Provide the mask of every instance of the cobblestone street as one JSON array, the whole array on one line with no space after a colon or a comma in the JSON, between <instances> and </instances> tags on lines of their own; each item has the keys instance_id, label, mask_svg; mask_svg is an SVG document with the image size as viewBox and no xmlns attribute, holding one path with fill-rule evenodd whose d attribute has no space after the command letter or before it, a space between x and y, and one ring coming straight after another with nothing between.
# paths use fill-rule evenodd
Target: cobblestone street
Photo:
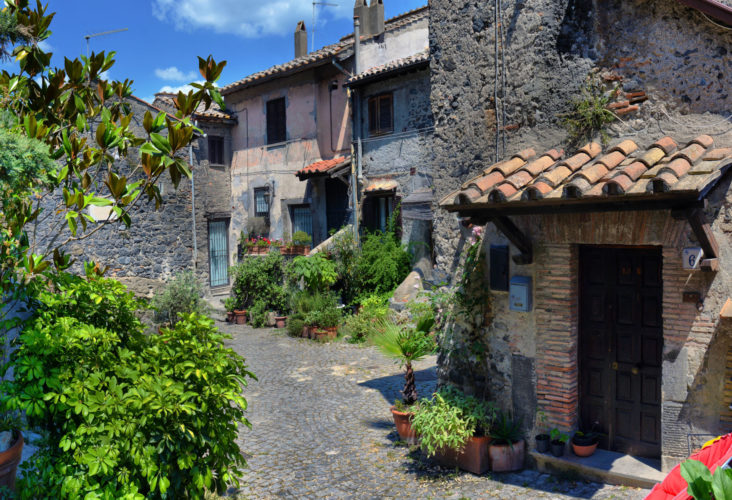
<instances>
[{"instance_id":1,"label":"cobblestone street","mask_svg":"<svg viewBox=\"0 0 732 500\"><path fill-rule=\"evenodd\" d=\"M250 406L248 416L254 428L241 430L239 444L246 454L249 466L237 498L456 498L491 498L562 499L566 498L621 499L641 499L647 491L558 478L530 470L519 473L478 476L434 466L418 452L399 443L389 409L402 387L403 373L398 366L375 350L340 342L325 344L287 337L283 332L270 329L255 330L248 327L219 323L221 329L233 335L230 345L246 358L248 365L260 380L251 382L245 393ZM429 395L436 386L435 356L416 364L415 370L420 397Z\"/></svg>"}]
</instances>

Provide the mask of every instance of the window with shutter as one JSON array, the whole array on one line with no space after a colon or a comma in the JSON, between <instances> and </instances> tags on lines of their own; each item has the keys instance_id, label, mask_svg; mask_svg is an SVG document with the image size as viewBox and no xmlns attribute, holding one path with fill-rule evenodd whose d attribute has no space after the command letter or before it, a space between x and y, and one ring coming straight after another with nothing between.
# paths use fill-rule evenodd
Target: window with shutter
<instances>
[{"instance_id":1,"label":"window with shutter","mask_svg":"<svg viewBox=\"0 0 732 500\"><path fill-rule=\"evenodd\" d=\"M369 135L376 136L392 133L394 129L393 118L393 94L389 93L378 96L372 97L368 100L369 122Z\"/></svg>"},{"instance_id":2,"label":"window with shutter","mask_svg":"<svg viewBox=\"0 0 732 500\"><path fill-rule=\"evenodd\" d=\"M208 157L210 165L224 165L224 141L223 137L217 136L208 136Z\"/></svg>"},{"instance_id":3,"label":"window with shutter","mask_svg":"<svg viewBox=\"0 0 732 500\"><path fill-rule=\"evenodd\" d=\"M286 141L286 106L285 97L276 99L267 102L266 118L267 122L267 145L282 143Z\"/></svg>"}]
</instances>

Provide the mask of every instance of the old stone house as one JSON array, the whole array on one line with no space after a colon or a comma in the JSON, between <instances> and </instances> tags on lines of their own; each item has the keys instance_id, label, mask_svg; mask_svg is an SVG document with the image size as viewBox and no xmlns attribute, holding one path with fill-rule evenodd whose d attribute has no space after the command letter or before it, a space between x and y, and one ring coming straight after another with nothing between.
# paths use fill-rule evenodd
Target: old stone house
<instances>
[{"instance_id":1,"label":"old stone house","mask_svg":"<svg viewBox=\"0 0 732 500\"><path fill-rule=\"evenodd\" d=\"M209 139L216 135L226 136L228 128L235 121L228 115L216 107L205 111L201 110L193 116L205 134L195 140L188 152L193 158L187 158L192 166L193 179L182 179L177 189L173 188L169 175L162 176L160 186L163 204L158 211L144 198L132 215L133 225L127 230L122 223L110 224L89 238L74 244L68 249L77 261L77 270L82 262L93 261L109 267L108 275L118 279L140 295L151 296L179 271L193 270L209 295L225 284L216 273L218 256L210 253L212 223L225 214L230 213L229 200L228 170L224 170L222 161L211 161L212 155ZM154 105L132 95L127 101L134 115L131 127L137 135L144 135L142 120L147 111L155 114L173 111L171 95L159 95ZM107 221L111 213L103 208L91 207L89 215L98 221ZM129 158L137 158L134 151ZM216 200L224 200L223 204Z\"/></svg>"},{"instance_id":2,"label":"old stone house","mask_svg":"<svg viewBox=\"0 0 732 500\"><path fill-rule=\"evenodd\" d=\"M474 277L487 293L481 318L458 318L445 339L439 369L441 379L494 400L521 419L528 436L536 429L535 412L543 409L551 426L565 431L596 426L605 434L601 448L657 460L666 471L687 455L694 436L716 435L730 430L730 395L732 341L719 311L732 294L730 224L732 137L730 80L732 35L727 26L731 9L716 1L689 1L701 10L670 1L606 2L583 0L466 3L432 0L430 13L431 99L435 121L433 170L439 207L434 216L438 266L456 276L462 251L468 244L469 228L486 226L481 248L485 273ZM619 119L607 127L608 146L600 145L600 136L584 146L571 145L561 119L570 114L590 72L615 85Z\"/></svg>"}]
</instances>

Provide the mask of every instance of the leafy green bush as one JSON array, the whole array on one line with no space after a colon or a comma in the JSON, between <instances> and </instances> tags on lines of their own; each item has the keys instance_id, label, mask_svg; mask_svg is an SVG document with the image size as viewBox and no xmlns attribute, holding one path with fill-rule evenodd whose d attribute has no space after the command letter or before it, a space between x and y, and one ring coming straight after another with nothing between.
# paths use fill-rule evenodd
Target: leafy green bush
<instances>
[{"instance_id":1,"label":"leafy green bush","mask_svg":"<svg viewBox=\"0 0 732 500\"><path fill-rule=\"evenodd\" d=\"M348 229L339 233L333 240L332 244L329 249L330 256L335 265L335 269L337 276L337 280L333 287L341 296L344 304L353 305L359 293L359 279L356 273L357 265L361 252L352 230Z\"/></svg>"},{"instance_id":2,"label":"leafy green bush","mask_svg":"<svg viewBox=\"0 0 732 500\"><path fill-rule=\"evenodd\" d=\"M322 254L319 253L308 257L301 256L296 258L287 266L286 273L289 280L293 283L299 283L302 278L308 291L312 293L320 292L324 292L330 288L335 282L337 278L335 267L335 263L328 259Z\"/></svg>"},{"instance_id":3,"label":"leafy green bush","mask_svg":"<svg viewBox=\"0 0 732 500\"><path fill-rule=\"evenodd\" d=\"M264 257L251 256L245 258L236 266L231 269L233 277L233 285L232 292L239 306L248 310L258 301L263 302L266 310L272 310L280 312L285 312L287 308L287 294L283 286L284 274L284 262L282 256L276 252L271 252Z\"/></svg>"},{"instance_id":4,"label":"leafy green bush","mask_svg":"<svg viewBox=\"0 0 732 500\"><path fill-rule=\"evenodd\" d=\"M330 293L315 293L309 300L307 308L310 310L304 313L304 319L306 324L310 326L325 328L329 328L338 326L342 319L342 315L341 311L338 307L337 300L334 294Z\"/></svg>"},{"instance_id":5,"label":"leafy green bush","mask_svg":"<svg viewBox=\"0 0 732 500\"><path fill-rule=\"evenodd\" d=\"M204 292L203 288L191 271L185 271L176 274L173 280L166 284L164 289L153 297L151 304L155 312L155 320L159 323L167 323L173 326L178 322L180 313L196 313L203 315L208 314L208 308L203 298Z\"/></svg>"},{"instance_id":6,"label":"leafy green bush","mask_svg":"<svg viewBox=\"0 0 732 500\"><path fill-rule=\"evenodd\" d=\"M381 294L391 294L403 281L411 270L411 257L406 249L392 232L383 233L377 232L365 234L362 239L362 245L361 254L356 265L355 274L359 280L359 296L363 297L374 293Z\"/></svg>"},{"instance_id":7,"label":"leafy green bush","mask_svg":"<svg viewBox=\"0 0 732 500\"><path fill-rule=\"evenodd\" d=\"M455 388L447 387L436 392L431 399L421 399L412 421L412 427L421 438L421 444L426 450L428 456L433 456L438 450L446 448L458 451L462 449L471 437L486 435L490 430L496 415L496 411L492 404L464 394Z\"/></svg>"},{"instance_id":8,"label":"leafy green bush","mask_svg":"<svg viewBox=\"0 0 732 500\"><path fill-rule=\"evenodd\" d=\"M247 311L248 316L250 325L255 328L260 328L266 325L267 317L267 304L262 300L256 300L255 302Z\"/></svg>"},{"instance_id":9,"label":"leafy green bush","mask_svg":"<svg viewBox=\"0 0 732 500\"><path fill-rule=\"evenodd\" d=\"M236 484L246 463L236 443L239 424L250 425L244 415L248 403L240 394L251 375L241 357L223 345L223 338L210 319L194 314L184 314L173 329L163 329L161 335L144 335L144 327L136 315L143 305L118 282L101 278L83 279L61 274L54 291L41 291L36 312L21 334L18 348L11 357L16 380L1 382L0 403L3 410L24 412L29 425L43 436L38 449L25 466L20 486L20 498L36 498L39 491L49 498L202 498L205 490L225 491L228 484Z\"/></svg>"},{"instance_id":10,"label":"leafy green bush","mask_svg":"<svg viewBox=\"0 0 732 500\"><path fill-rule=\"evenodd\" d=\"M312 242L312 237L304 231L297 231L293 234L292 241L292 245L303 246L309 246Z\"/></svg>"},{"instance_id":11,"label":"leafy green bush","mask_svg":"<svg viewBox=\"0 0 732 500\"><path fill-rule=\"evenodd\" d=\"M294 337L298 337L302 336L303 328L307 325L302 317L298 315L299 316L292 316L288 317L287 326L287 334Z\"/></svg>"},{"instance_id":12,"label":"leafy green bush","mask_svg":"<svg viewBox=\"0 0 732 500\"><path fill-rule=\"evenodd\" d=\"M346 318L343 330L343 334L349 336L349 342L354 343L360 343L365 341L382 331L380 327L387 318L389 309L388 306L388 297L382 296L377 294L373 294L366 297L362 302L361 308L357 314L351 315Z\"/></svg>"}]
</instances>

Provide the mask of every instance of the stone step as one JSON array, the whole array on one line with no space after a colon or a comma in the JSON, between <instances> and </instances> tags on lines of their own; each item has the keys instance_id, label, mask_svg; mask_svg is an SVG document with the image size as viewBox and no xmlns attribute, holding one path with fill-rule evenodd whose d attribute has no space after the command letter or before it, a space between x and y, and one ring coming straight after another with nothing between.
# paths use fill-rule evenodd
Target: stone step
<instances>
[{"instance_id":1,"label":"stone step","mask_svg":"<svg viewBox=\"0 0 732 500\"><path fill-rule=\"evenodd\" d=\"M598 449L591 457L576 457L568 446L565 456L559 457L534 451L530 452L531 457L536 461L537 467L540 471L553 474L559 474L574 473L583 479L610 484L644 488L651 488L665 478L666 474L661 471L661 460L634 457L615 452Z\"/></svg>"}]
</instances>

